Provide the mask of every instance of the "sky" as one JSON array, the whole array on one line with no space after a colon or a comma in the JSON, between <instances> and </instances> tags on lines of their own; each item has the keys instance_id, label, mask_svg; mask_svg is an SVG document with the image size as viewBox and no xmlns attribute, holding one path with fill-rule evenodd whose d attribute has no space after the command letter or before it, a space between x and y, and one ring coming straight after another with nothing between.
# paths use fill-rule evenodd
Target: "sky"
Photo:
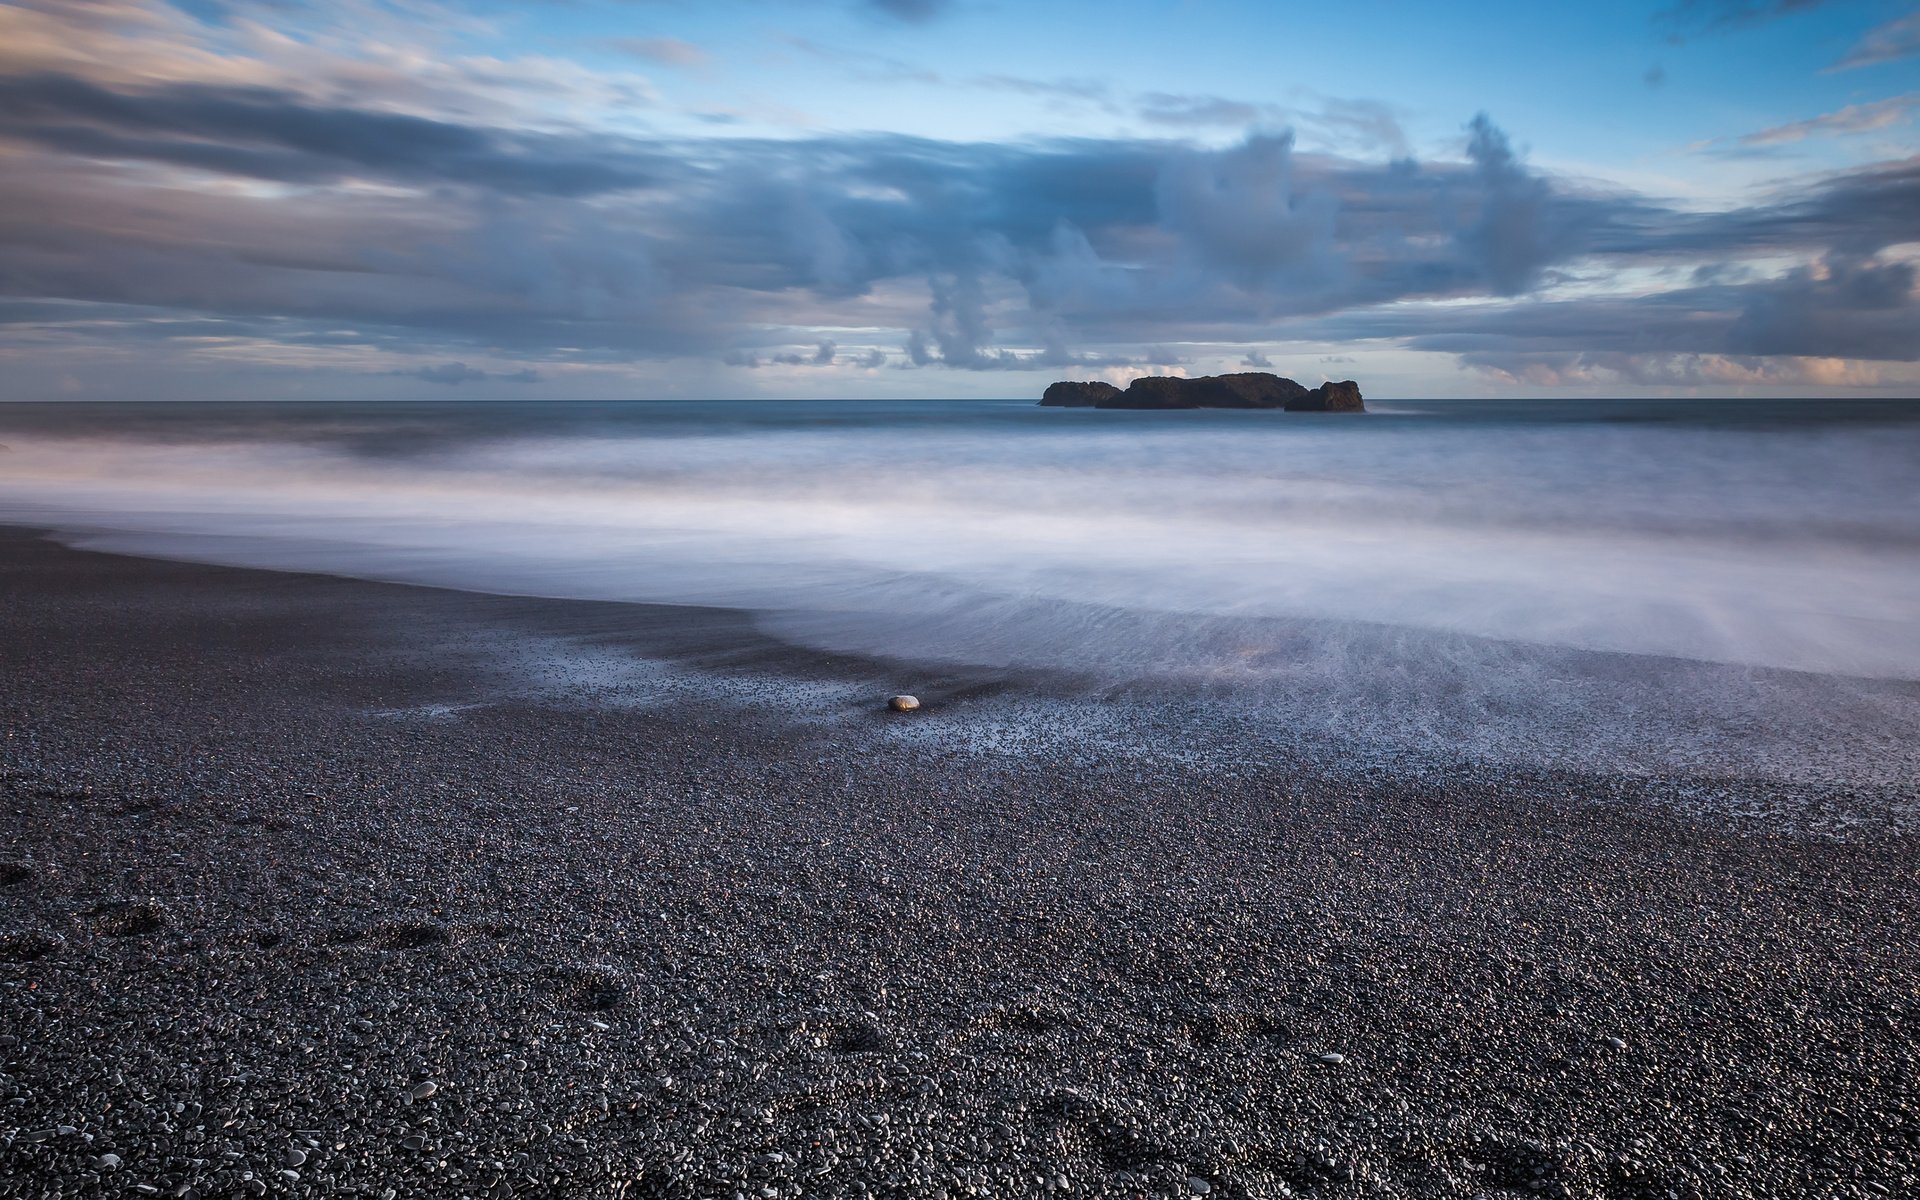
<instances>
[{"instance_id":1,"label":"sky","mask_svg":"<svg viewBox=\"0 0 1920 1200\"><path fill-rule=\"evenodd\" d=\"M1369 396L1920 395L1920 6L1871 0L1655 0L1649 3L1163 0L533 0L19 0L0 4L0 400L870 397L1027 397L1053 380L1271 369L1309 384L1352 377Z\"/></svg>"}]
</instances>

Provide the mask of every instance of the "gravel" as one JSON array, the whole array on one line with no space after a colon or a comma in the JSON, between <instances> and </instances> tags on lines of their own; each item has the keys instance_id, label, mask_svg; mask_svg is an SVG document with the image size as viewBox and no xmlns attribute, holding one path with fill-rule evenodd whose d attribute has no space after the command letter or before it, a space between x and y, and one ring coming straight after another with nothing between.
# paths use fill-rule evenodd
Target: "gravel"
<instances>
[{"instance_id":1,"label":"gravel","mask_svg":"<svg viewBox=\"0 0 1920 1200\"><path fill-rule=\"evenodd\" d=\"M1458 764L1362 771L1339 752L1278 751L1198 704L1171 710L1104 695L1061 697L1047 681L962 678L764 647L738 614L517 600L80 554L15 534L0 538L0 1195L779 1197L819 1196L1856 1197L1920 1195L1920 856L1914 835L1880 822L1850 826L1844 789L1818 799L1851 838L1686 811L1654 779ZM631 634L717 682L712 704L612 704L594 691L514 693L475 645L625 644ZM750 702L798 680L846 685L840 708ZM1044 708L1059 721L1012 748L977 731ZM873 699L911 679L925 719L893 722ZM1111 731L1102 741L1068 735L1090 713Z\"/></svg>"}]
</instances>

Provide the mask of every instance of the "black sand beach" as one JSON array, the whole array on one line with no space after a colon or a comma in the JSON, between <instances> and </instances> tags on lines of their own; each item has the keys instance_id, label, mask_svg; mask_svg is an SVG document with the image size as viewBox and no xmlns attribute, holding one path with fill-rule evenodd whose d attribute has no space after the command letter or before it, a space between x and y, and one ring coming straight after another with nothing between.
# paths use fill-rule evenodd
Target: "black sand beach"
<instances>
[{"instance_id":1,"label":"black sand beach","mask_svg":"<svg viewBox=\"0 0 1920 1200\"><path fill-rule=\"evenodd\" d=\"M792 651L728 612L513 599L80 553L13 530L0 550L0 1195L721 1197L1129 1195L1640 1198L1913 1196L1920 1193L1920 841L1875 798L1833 793L1825 825L1720 817L1672 802L1671 782L1465 766L1412 772L1262 748L1191 713L1057 695L1111 723L1105 739L979 737L980 720L1058 685L993 677L903 678L904 666ZM890 717L879 701L906 686L930 702L923 714ZM580 663L627 672L602 687Z\"/></svg>"}]
</instances>

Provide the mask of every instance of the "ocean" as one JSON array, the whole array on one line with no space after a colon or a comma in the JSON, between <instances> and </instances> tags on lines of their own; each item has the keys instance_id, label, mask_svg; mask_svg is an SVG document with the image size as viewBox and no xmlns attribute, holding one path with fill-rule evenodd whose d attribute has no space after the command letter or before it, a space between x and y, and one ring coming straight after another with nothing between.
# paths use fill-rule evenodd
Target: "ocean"
<instances>
[{"instance_id":1,"label":"ocean","mask_svg":"<svg viewBox=\"0 0 1920 1200\"><path fill-rule=\"evenodd\" d=\"M900 661L1069 674L1102 695L1153 688L1268 708L1276 721L1491 757L1708 772L1805 774L1883 787L1913 780L1920 722L1920 401L1383 401L1365 415L1047 410L1025 401L0 405L0 520L46 528L76 547L515 594L744 608L772 635L803 645Z\"/></svg>"}]
</instances>

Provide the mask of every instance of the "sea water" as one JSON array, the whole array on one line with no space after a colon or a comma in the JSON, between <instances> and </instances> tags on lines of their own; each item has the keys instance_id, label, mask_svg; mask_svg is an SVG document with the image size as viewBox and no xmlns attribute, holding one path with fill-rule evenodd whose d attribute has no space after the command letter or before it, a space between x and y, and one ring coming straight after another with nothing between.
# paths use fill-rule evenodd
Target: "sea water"
<instances>
[{"instance_id":1,"label":"sea water","mask_svg":"<svg viewBox=\"0 0 1920 1200\"><path fill-rule=\"evenodd\" d=\"M48 527L76 546L519 594L729 606L753 611L768 632L805 645L911 661L1065 671L1106 682L1280 695L1334 723L1368 722L1552 756L1604 745L1683 758L1717 746L1724 765L1817 759L1866 780L1907 778L1920 694L1920 402L1715 400L1379 402L1369 414L1044 410L1029 401L0 405L0 519Z\"/></svg>"}]
</instances>

